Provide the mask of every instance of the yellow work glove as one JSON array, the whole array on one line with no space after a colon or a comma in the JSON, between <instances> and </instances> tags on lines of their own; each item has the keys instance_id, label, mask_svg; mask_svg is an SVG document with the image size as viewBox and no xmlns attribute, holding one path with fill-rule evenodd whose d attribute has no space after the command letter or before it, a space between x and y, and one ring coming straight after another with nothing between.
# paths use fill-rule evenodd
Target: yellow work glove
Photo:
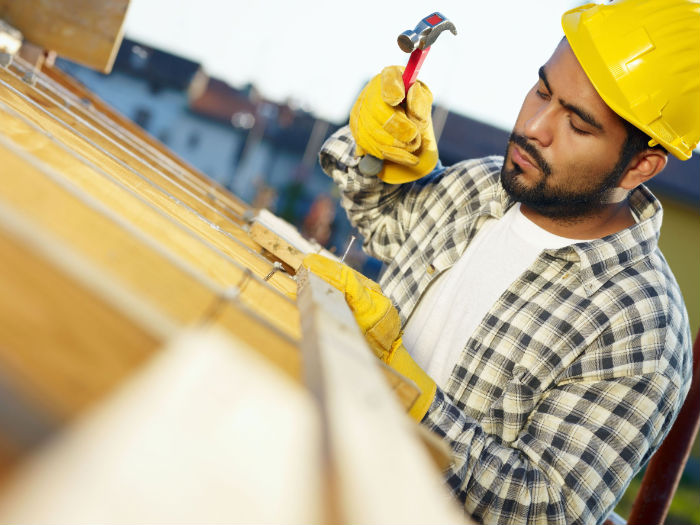
<instances>
[{"instance_id":1,"label":"yellow work glove","mask_svg":"<svg viewBox=\"0 0 700 525\"><path fill-rule=\"evenodd\" d=\"M414 361L403 345L400 335L400 320L397 311L389 299L383 295L379 285L346 265L316 254L309 254L304 259L302 265L345 294L346 301L354 315L355 319L370 347L376 356L399 373L415 382L421 392L419 397L409 411L409 415L420 422L431 404L436 392L436 384Z\"/></svg>"},{"instance_id":2,"label":"yellow work glove","mask_svg":"<svg viewBox=\"0 0 700 525\"><path fill-rule=\"evenodd\" d=\"M350 113L350 129L357 144L356 155L362 156L368 153L385 161L383 169L378 175L384 182L395 184L413 181L424 176L432 171L438 162L438 152L431 118L432 92L419 80L405 93L402 76L403 68L399 66L389 66L371 80L360 94Z\"/></svg>"}]
</instances>

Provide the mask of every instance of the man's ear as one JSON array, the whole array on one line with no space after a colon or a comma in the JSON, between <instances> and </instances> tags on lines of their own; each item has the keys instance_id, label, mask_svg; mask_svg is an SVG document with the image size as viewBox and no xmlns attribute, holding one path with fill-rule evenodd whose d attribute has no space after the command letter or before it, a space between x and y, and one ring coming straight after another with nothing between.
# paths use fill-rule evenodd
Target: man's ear
<instances>
[{"instance_id":1,"label":"man's ear","mask_svg":"<svg viewBox=\"0 0 700 525\"><path fill-rule=\"evenodd\" d=\"M628 167L619 184L619 187L629 190L633 189L652 178L664 169L668 160L667 155L664 151L657 149L645 149L633 158Z\"/></svg>"}]
</instances>

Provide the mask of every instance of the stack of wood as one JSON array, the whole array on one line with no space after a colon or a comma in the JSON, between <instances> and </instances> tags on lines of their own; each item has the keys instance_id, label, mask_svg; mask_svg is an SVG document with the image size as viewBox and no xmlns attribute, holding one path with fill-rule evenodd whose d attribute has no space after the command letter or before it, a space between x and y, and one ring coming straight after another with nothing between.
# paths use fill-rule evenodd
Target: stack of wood
<instances>
[{"instance_id":1,"label":"stack of wood","mask_svg":"<svg viewBox=\"0 0 700 525\"><path fill-rule=\"evenodd\" d=\"M23 40L21 49L0 48L0 463L0 521L7 522L415 522L459 522L465 519L443 486L439 468L447 453L404 414L418 394L414 385L379 364L365 344L340 293L298 267L302 254L319 249L274 215L254 210L188 164L52 65L53 51L102 71L108 71L118 48L128 0L84 1L0 0L0 34Z\"/></svg>"}]
</instances>

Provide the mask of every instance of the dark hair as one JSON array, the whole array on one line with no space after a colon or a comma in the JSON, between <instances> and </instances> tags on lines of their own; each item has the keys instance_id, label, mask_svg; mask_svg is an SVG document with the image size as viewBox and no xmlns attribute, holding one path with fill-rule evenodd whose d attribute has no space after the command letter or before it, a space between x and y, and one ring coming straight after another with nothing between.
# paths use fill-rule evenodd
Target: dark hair
<instances>
[{"instance_id":1,"label":"dark hair","mask_svg":"<svg viewBox=\"0 0 700 525\"><path fill-rule=\"evenodd\" d=\"M626 166L636 154L647 149L652 149L661 151L666 154L668 153L666 149L659 144L651 147L648 144L651 139L651 137L626 120L620 117L622 122L626 129L627 133L627 137L622 147L619 164Z\"/></svg>"}]
</instances>

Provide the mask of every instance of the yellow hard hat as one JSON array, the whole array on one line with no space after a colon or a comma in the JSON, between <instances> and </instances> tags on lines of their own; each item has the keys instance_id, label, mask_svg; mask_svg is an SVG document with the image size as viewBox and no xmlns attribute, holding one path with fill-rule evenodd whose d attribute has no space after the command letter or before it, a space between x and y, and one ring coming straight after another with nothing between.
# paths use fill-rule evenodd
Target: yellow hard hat
<instances>
[{"instance_id":1,"label":"yellow hard hat","mask_svg":"<svg viewBox=\"0 0 700 525\"><path fill-rule=\"evenodd\" d=\"M587 4L566 12L561 19L564 32L575 55L600 96L613 111L651 137L650 146L660 144L681 160L687 160L700 140L700 0L619 0L603 4Z\"/></svg>"}]
</instances>

